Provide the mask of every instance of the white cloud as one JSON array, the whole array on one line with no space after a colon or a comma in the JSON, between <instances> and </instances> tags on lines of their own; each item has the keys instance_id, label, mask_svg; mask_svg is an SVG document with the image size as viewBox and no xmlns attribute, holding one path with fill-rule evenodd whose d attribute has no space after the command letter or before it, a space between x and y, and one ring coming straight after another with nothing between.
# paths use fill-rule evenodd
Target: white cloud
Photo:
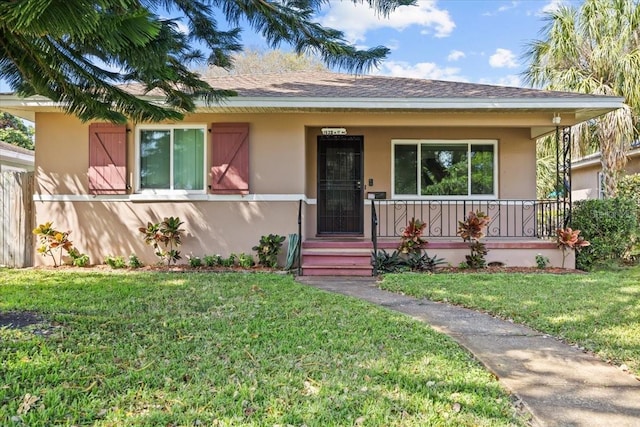
<instances>
[{"instance_id":1,"label":"white cloud","mask_svg":"<svg viewBox=\"0 0 640 427\"><path fill-rule=\"evenodd\" d=\"M544 14L545 13L553 12L559 9L560 6L564 4L564 0L550 0L546 5L541 8L540 12Z\"/></svg>"},{"instance_id":2,"label":"white cloud","mask_svg":"<svg viewBox=\"0 0 640 427\"><path fill-rule=\"evenodd\" d=\"M513 68L518 67L515 54L511 50L500 48L498 48L494 54L490 56L489 61L490 66L494 68Z\"/></svg>"},{"instance_id":3,"label":"white cloud","mask_svg":"<svg viewBox=\"0 0 640 427\"><path fill-rule=\"evenodd\" d=\"M437 37L448 37L456 26L448 11L438 8L435 0L418 0L415 6L400 6L386 18L378 15L366 4L349 2L329 2L324 14L320 20L321 24L344 32L346 39L351 43L364 42L367 32L383 28L389 28L401 31L411 26L422 27L422 34L433 34Z\"/></svg>"},{"instance_id":4,"label":"white cloud","mask_svg":"<svg viewBox=\"0 0 640 427\"><path fill-rule=\"evenodd\" d=\"M492 12L487 12L483 13L483 16L495 16L499 14L515 8L518 6L519 2L514 0L509 3L505 5L500 6L498 9Z\"/></svg>"},{"instance_id":5,"label":"white cloud","mask_svg":"<svg viewBox=\"0 0 640 427\"><path fill-rule=\"evenodd\" d=\"M459 81L467 81L467 79L459 74L460 69L452 67L441 67L434 63L425 62L414 64L410 64L403 61L385 61L378 70L374 71L372 74L384 75L396 77L403 77L438 80Z\"/></svg>"},{"instance_id":6,"label":"white cloud","mask_svg":"<svg viewBox=\"0 0 640 427\"><path fill-rule=\"evenodd\" d=\"M447 58L448 61L456 61L466 56L464 52L462 51L456 50L452 50L449 54Z\"/></svg>"}]
</instances>

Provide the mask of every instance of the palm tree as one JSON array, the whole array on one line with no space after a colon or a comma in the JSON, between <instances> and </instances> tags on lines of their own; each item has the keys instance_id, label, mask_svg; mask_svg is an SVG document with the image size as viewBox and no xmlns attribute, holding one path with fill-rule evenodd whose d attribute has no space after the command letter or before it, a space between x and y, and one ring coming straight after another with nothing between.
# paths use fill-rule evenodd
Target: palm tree
<instances>
[{"instance_id":1,"label":"palm tree","mask_svg":"<svg viewBox=\"0 0 640 427\"><path fill-rule=\"evenodd\" d=\"M617 177L626 164L626 151L636 135L637 114L640 108L640 6L636 0L585 0L580 7L562 6L546 15L547 22L542 32L542 39L531 43L527 53L529 65L524 77L532 86L553 90L560 90L603 95L612 95L624 97L626 101L625 107L572 128L573 155L582 155L595 145L601 152L601 161L604 178L605 194L609 197L615 196Z\"/></svg>"},{"instance_id":2,"label":"palm tree","mask_svg":"<svg viewBox=\"0 0 640 427\"><path fill-rule=\"evenodd\" d=\"M22 96L41 95L63 104L65 109L83 120L100 119L123 122L128 118L138 121L176 120L195 108L194 98L200 97L211 103L234 93L212 88L188 67L196 61L228 69L232 64L231 55L241 49L239 24L243 22L262 35L272 48L287 43L297 53L317 54L328 66L341 68L358 73L376 65L390 50L381 46L360 50L346 42L342 33L314 22L316 13L327 0L298 0L290 2L275 0L252 1L234 0L73 0L58 1L22 0L0 2L0 74L17 94ZM132 96L118 84L140 83L144 90L164 97L167 108ZM400 5L412 4L416 0L366 0L367 4L384 17ZM188 25L188 32L181 31L176 20L160 18L161 13L183 16ZM227 24L231 29L223 31L219 28ZM192 46L201 46L204 52Z\"/></svg>"}]
</instances>

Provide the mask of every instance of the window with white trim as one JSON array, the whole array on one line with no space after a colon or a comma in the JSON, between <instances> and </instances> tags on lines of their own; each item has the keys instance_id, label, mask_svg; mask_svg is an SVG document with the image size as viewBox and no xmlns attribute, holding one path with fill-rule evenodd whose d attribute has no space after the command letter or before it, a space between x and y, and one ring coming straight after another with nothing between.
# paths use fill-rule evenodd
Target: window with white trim
<instances>
[{"instance_id":1,"label":"window with white trim","mask_svg":"<svg viewBox=\"0 0 640 427\"><path fill-rule=\"evenodd\" d=\"M598 199L605 199L605 193L604 176L603 172L599 171L597 174L597 178L598 186L597 190L598 192Z\"/></svg>"},{"instance_id":2,"label":"window with white trim","mask_svg":"<svg viewBox=\"0 0 640 427\"><path fill-rule=\"evenodd\" d=\"M449 197L495 197L497 193L497 141L493 140L392 140L392 168L393 182L392 195L399 197L409 196L416 197L444 196Z\"/></svg>"},{"instance_id":3,"label":"window with white trim","mask_svg":"<svg viewBox=\"0 0 640 427\"><path fill-rule=\"evenodd\" d=\"M137 187L141 192L152 191L181 191L191 193L201 193L205 191L205 164L206 158L205 145L206 125L142 125L137 128L136 140L137 172Z\"/></svg>"}]
</instances>

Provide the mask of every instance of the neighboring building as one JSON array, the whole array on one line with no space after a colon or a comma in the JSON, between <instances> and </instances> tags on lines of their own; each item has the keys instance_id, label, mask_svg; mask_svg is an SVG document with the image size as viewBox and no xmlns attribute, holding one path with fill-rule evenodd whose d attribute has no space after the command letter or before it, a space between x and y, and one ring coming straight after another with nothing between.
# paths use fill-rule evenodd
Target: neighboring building
<instances>
[{"instance_id":1,"label":"neighboring building","mask_svg":"<svg viewBox=\"0 0 640 427\"><path fill-rule=\"evenodd\" d=\"M34 151L33 151L0 141L0 172L7 172L12 171L21 172L34 170Z\"/></svg>"},{"instance_id":2,"label":"neighboring building","mask_svg":"<svg viewBox=\"0 0 640 427\"><path fill-rule=\"evenodd\" d=\"M249 253L262 235L297 233L298 211L300 200L304 274L367 274L372 236L372 206L377 210L379 248L396 248L403 228L413 216L427 222L428 254L443 257L454 266L463 260L468 248L456 234L458 222L471 210L482 209L493 218L487 231L488 261L534 266L537 252L549 256L553 265L560 265L562 256L553 241L543 239L555 231L554 208L536 201L536 138L553 131L560 116L563 126L570 126L623 106L623 98L429 80L310 72L273 75L231 76L210 79L213 87L234 90L239 94L216 105L198 104L197 111L180 122L117 125L83 122L62 112L56 104L39 96L25 99L10 95L0 96L0 109L36 122L36 193L34 197L37 223L52 221L57 228L73 230L73 243L97 262L107 254L124 255L135 253L153 263L152 250L144 245L137 227L170 216L178 216L186 222L182 254ZM128 90L161 103L163 98L142 94L134 84Z\"/></svg>"},{"instance_id":3,"label":"neighboring building","mask_svg":"<svg viewBox=\"0 0 640 427\"><path fill-rule=\"evenodd\" d=\"M600 151L573 161L571 165L571 173L572 201L588 199L604 198L603 176ZM624 171L628 175L640 173L640 142L635 142L627 154L628 159Z\"/></svg>"}]
</instances>

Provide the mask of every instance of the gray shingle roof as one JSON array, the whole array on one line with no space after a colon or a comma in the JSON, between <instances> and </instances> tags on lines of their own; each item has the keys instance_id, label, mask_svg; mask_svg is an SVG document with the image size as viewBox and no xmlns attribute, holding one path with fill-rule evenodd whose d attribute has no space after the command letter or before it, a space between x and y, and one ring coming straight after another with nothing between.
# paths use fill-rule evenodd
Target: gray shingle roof
<instances>
[{"instance_id":1,"label":"gray shingle roof","mask_svg":"<svg viewBox=\"0 0 640 427\"><path fill-rule=\"evenodd\" d=\"M597 96L567 92L561 92L522 88L447 81L368 75L355 76L350 74L344 74L325 72L293 72L289 73L244 75L235 75L204 78L214 88L236 91L239 97L263 97L330 98L363 98L412 99L443 98L510 99L592 98ZM142 94L140 85L127 85L128 90L136 94Z\"/></svg>"}]
</instances>

